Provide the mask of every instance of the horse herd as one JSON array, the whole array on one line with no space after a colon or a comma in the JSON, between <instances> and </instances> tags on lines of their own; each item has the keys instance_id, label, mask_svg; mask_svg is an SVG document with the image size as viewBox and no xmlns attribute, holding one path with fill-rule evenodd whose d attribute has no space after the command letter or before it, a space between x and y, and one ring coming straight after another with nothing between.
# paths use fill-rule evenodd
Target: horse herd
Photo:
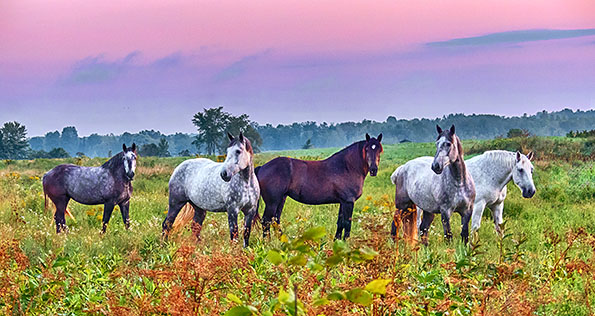
<instances>
[{"instance_id":1,"label":"horse herd","mask_svg":"<svg viewBox=\"0 0 595 316\"><path fill-rule=\"evenodd\" d=\"M366 175L376 176L382 151L382 133L375 138L366 134L366 139L352 144L322 161L309 161L283 157L276 158L259 167L254 167L251 141L241 133L238 138L228 134L229 142L225 162L219 163L204 158L188 159L175 168L169 182L169 208L162 226L162 237L167 237L177 216L187 203L194 209L192 232L198 240L206 212L227 212L231 240L238 238L237 217L240 211L244 214L244 247L248 246L253 219L257 216L260 197L266 203L262 218L263 234L268 236L273 220L278 224L287 196L301 203L313 205L339 203L339 209L335 239L347 239L350 235L354 203L361 195ZM412 241L420 234L422 243L427 244L428 228L438 212L441 216L445 239L452 240L450 218L453 212L460 213L462 220L461 238L467 243L471 219L473 231L479 229L485 206L491 209L496 230L500 233L503 205L506 194L506 184L512 180L521 190L523 197L530 198L536 193L532 177L533 167L530 161L534 155L497 150L487 152L464 162L462 145L453 127L443 131L438 125L435 157L418 157L397 168L389 179L396 185L395 200L396 208L390 233L396 238L402 225L405 239ZM102 231L104 234L115 206L119 206L125 226L129 227L129 202L133 192L132 183L136 166L136 144L128 148L124 143L123 150L99 167L84 167L68 164L59 165L45 174L42 181L44 193L55 204L56 210L54 214L57 234L65 229L65 214L69 214L67 206L71 199L86 205L104 204Z\"/></svg>"}]
</instances>

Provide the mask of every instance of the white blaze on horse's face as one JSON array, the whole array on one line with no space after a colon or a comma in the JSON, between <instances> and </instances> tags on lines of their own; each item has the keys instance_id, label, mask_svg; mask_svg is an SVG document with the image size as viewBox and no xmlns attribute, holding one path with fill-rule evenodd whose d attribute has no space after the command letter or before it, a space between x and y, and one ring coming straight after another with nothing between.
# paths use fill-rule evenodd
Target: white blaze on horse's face
<instances>
[{"instance_id":1,"label":"white blaze on horse's face","mask_svg":"<svg viewBox=\"0 0 595 316\"><path fill-rule=\"evenodd\" d=\"M442 172L448 165L456 160L457 155L456 150L456 146L454 146L453 142L449 141L446 136L441 136L436 142L436 152L432 166L432 170L437 174L441 174Z\"/></svg>"},{"instance_id":2,"label":"white blaze on horse's face","mask_svg":"<svg viewBox=\"0 0 595 316\"><path fill-rule=\"evenodd\" d=\"M237 140L234 143L234 145L227 148L227 156L222 166L221 176L223 180L227 182L230 181L233 176L242 170L246 169L250 164L251 159L250 154L246 149L245 144Z\"/></svg>"},{"instance_id":3,"label":"white blaze on horse's face","mask_svg":"<svg viewBox=\"0 0 595 316\"><path fill-rule=\"evenodd\" d=\"M533 170L533 166L530 160L534 155L531 151L527 156L517 151L516 155L516 159L515 166L513 169L512 175L514 183L521 189L523 197L530 198L534 195L536 191L534 183L532 178Z\"/></svg>"},{"instance_id":4,"label":"white blaze on horse's face","mask_svg":"<svg viewBox=\"0 0 595 316\"><path fill-rule=\"evenodd\" d=\"M131 180L134 178L136 165L136 156L134 152L132 151L126 151L123 156L123 159L124 169L127 177Z\"/></svg>"}]
</instances>

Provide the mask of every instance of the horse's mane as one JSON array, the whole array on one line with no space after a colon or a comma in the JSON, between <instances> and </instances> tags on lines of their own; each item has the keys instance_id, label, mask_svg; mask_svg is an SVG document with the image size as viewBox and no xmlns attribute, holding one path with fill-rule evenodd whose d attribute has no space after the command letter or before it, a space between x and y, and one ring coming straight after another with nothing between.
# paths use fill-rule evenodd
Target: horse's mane
<instances>
[{"instance_id":1,"label":"horse's mane","mask_svg":"<svg viewBox=\"0 0 595 316\"><path fill-rule=\"evenodd\" d=\"M343 156L350 152L355 147L357 147L357 149L360 149L361 147L365 142L365 140L361 140L363 141L358 141L350 145L335 153L326 159L330 159L336 157Z\"/></svg>"},{"instance_id":2,"label":"horse's mane","mask_svg":"<svg viewBox=\"0 0 595 316\"><path fill-rule=\"evenodd\" d=\"M115 171L118 166L119 163L121 163L124 152L120 152L111 158L101 166L101 167L111 171Z\"/></svg>"},{"instance_id":3,"label":"horse's mane","mask_svg":"<svg viewBox=\"0 0 595 316\"><path fill-rule=\"evenodd\" d=\"M464 160L464 153L461 141L457 135L455 133L454 136L453 134L454 138L453 140L456 142L457 148L458 153L459 153L462 170L461 170L463 175L465 175L467 173L467 169L466 164Z\"/></svg>"},{"instance_id":4,"label":"horse's mane","mask_svg":"<svg viewBox=\"0 0 595 316\"><path fill-rule=\"evenodd\" d=\"M483 153L482 156L484 156L491 159L496 162L503 164L508 167L512 168L515 164L516 159L515 154L515 153L503 150L491 150Z\"/></svg>"}]
</instances>

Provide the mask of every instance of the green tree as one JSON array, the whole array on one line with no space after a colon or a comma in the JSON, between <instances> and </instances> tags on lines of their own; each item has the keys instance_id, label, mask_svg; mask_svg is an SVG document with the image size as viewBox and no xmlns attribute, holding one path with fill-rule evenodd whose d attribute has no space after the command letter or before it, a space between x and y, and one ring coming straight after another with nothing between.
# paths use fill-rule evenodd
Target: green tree
<instances>
[{"instance_id":1,"label":"green tree","mask_svg":"<svg viewBox=\"0 0 595 316\"><path fill-rule=\"evenodd\" d=\"M520 137L526 137L530 136L530 134L528 130L524 129L512 128L514 129L510 129L507 134L507 138Z\"/></svg>"},{"instance_id":2,"label":"green tree","mask_svg":"<svg viewBox=\"0 0 595 316\"><path fill-rule=\"evenodd\" d=\"M27 132L25 126L15 121L11 122L6 122L0 130L0 158L9 159L23 159L28 157L29 145L26 136Z\"/></svg>"},{"instance_id":3,"label":"green tree","mask_svg":"<svg viewBox=\"0 0 595 316\"><path fill-rule=\"evenodd\" d=\"M229 115L227 125L225 131L237 137L241 131L248 139L249 139L255 152L259 152L263 142L260 135L254 126L254 123L249 120L249 115L244 114L237 116ZM228 145L227 138L224 137L223 143L220 145L220 150L224 152Z\"/></svg>"},{"instance_id":4,"label":"green tree","mask_svg":"<svg viewBox=\"0 0 595 316\"><path fill-rule=\"evenodd\" d=\"M54 148L50 151L48 153L48 158L69 158L71 157L69 153L64 149L60 147L56 148Z\"/></svg>"},{"instance_id":5,"label":"green tree","mask_svg":"<svg viewBox=\"0 0 595 316\"><path fill-rule=\"evenodd\" d=\"M151 144L145 144L140 147L139 151L139 155L142 156L159 156L159 149L157 145L153 143L149 143Z\"/></svg>"},{"instance_id":6,"label":"green tree","mask_svg":"<svg viewBox=\"0 0 595 316\"><path fill-rule=\"evenodd\" d=\"M203 146L205 147L207 154L212 155L218 150L221 143L229 120L230 114L223 111L223 107L216 107L218 108L203 109L204 111L195 114L192 120L193 124L198 128L198 134L192 144L194 144L199 152Z\"/></svg>"},{"instance_id":7,"label":"green tree","mask_svg":"<svg viewBox=\"0 0 595 316\"><path fill-rule=\"evenodd\" d=\"M158 156L161 157L170 157L171 155L169 151L169 144L165 137L162 137L157 145L158 152Z\"/></svg>"}]
</instances>

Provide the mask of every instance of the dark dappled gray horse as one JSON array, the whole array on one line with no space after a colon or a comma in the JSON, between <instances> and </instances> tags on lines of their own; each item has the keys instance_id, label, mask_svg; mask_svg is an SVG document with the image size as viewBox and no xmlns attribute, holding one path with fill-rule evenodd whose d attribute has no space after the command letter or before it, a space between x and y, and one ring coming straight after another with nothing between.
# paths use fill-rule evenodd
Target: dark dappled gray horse
<instances>
[{"instance_id":1,"label":"dark dappled gray horse","mask_svg":"<svg viewBox=\"0 0 595 316\"><path fill-rule=\"evenodd\" d=\"M417 225L416 206L423 211L423 218L419 228L421 232L423 244L427 244L427 236L429 227L436 213L440 213L445 237L449 242L452 238L450 223L450 218L453 212L458 212L462 219L462 230L461 235L464 242L468 242L469 223L472 213L475 196L475 188L473 180L467 170L463 157L463 150L459 139L455 134L454 124L449 130L443 130L437 125L438 138L436 142L436 152L435 157L419 157L397 168L391 176L391 180L396 186L395 200L396 208L391 233L396 238L399 226L402 222L405 237L411 239ZM408 209L413 211L407 212Z\"/></svg>"},{"instance_id":2,"label":"dark dappled gray horse","mask_svg":"<svg viewBox=\"0 0 595 316\"><path fill-rule=\"evenodd\" d=\"M85 167L69 164L58 165L45 174L42 181L44 193L57 207L54 216L57 234L66 228L65 214L68 203L72 199L79 203L89 205L104 204L102 233L105 232L115 205L119 206L125 226L129 229L129 201L132 195L133 189L131 182L134 178L136 165L136 147L134 143L129 149L123 143L123 151L114 156L101 166L97 167Z\"/></svg>"},{"instance_id":3,"label":"dark dappled gray horse","mask_svg":"<svg viewBox=\"0 0 595 316\"><path fill-rule=\"evenodd\" d=\"M250 142L241 132L237 139L228 133L229 141L226 160L221 164L208 159L201 158L186 160L176 167L169 181L169 207L167 215L162 225L163 237L167 237L177 216L186 203L190 203L194 210L194 216L192 226L192 231L196 238L200 240L200 233L207 211L216 212L227 212L230 236L233 241L238 235L237 216L241 210L244 214L244 247L248 247L253 218L257 211L257 204L260 193L258 181L254 173L253 158L253 150Z\"/></svg>"}]
</instances>

